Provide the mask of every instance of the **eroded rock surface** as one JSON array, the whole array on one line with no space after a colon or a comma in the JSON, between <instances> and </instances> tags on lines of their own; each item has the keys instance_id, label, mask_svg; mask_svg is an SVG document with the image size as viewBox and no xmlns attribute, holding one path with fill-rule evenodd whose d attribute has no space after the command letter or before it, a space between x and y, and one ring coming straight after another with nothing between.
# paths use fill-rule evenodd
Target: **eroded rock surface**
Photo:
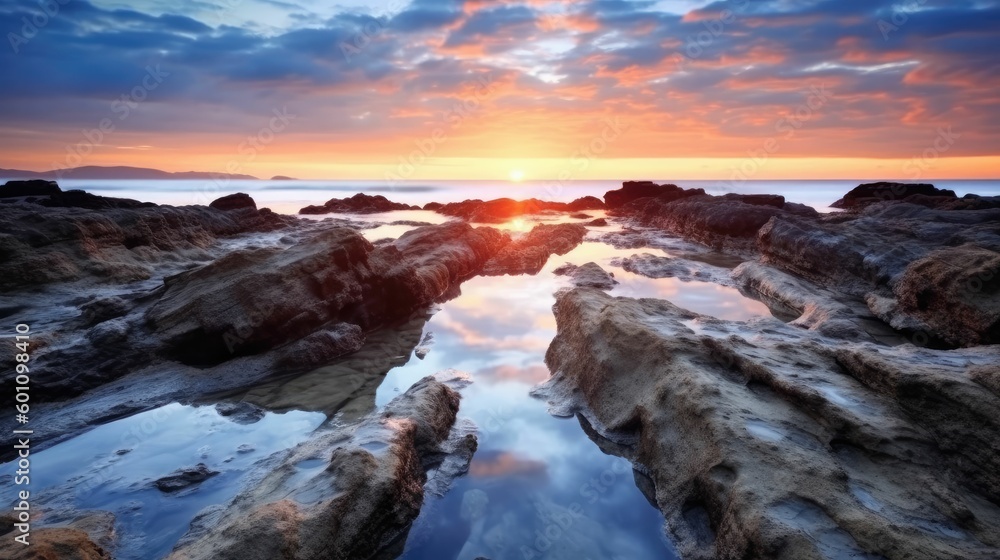
<instances>
[{"instance_id":1,"label":"eroded rock surface","mask_svg":"<svg viewBox=\"0 0 1000 560\"><path fill-rule=\"evenodd\" d=\"M477 200L468 200L461 202L442 204L432 203L423 207L427 210L432 210L445 215L461 218L467 221L479 223L502 223L518 216L536 214L547 212L575 212L604 209L605 205L601 200L594 197L588 196L566 203L545 201L537 199L531 199L520 201L506 198L487 201Z\"/></svg>"},{"instance_id":2,"label":"eroded rock surface","mask_svg":"<svg viewBox=\"0 0 1000 560\"><path fill-rule=\"evenodd\" d=\"M450 479L466 471L477 444L473 430L468 424L455 427L460 395L444 382L429 376L389 403L380 415L368 418L360 424L320 435L293 449L261 483L237 496L216 522L186 537L169 557L174 560L266 558L270 559L391 558L405 540L409 525L418 514L426 491L443 491Z\"/></svg>"},{"instance_id":3,"label":"eroded rock surface","mask_svg":"<svg viewBox=\"0 0 1000 560\"><path fill-rule=\"evenodd\" d=\"M559 293L555 310L559 332L545 357L554 377L539 390L562 413L580 413L605 436L627 444L628 454L655 481L655 498L684 559L779 559L878 558L923 560L996 558L1000 553L1000 397L983 383L1000 364L1000 352L994 346L943 352L906 345L891 348L865 343L839 342L768 318L745 323L722 321L683 310L663 300L614 298L596 289L579 288Z\"/></svg>"},{"instance_id":4,"label":"eroded rock surface","mask_svg":"<svg viewBox=\"0 0 1000 560\"><path fill-rule=\"evenodd\" d=\"M482 274L491 276L527 274L533 275L538 273L545 265L551 255L563 255L571 251L581 243L587 234L587 228L578 224L539 224L526 234L514 240L503 248L485 264Z\"/></svg>"}]
</instances>

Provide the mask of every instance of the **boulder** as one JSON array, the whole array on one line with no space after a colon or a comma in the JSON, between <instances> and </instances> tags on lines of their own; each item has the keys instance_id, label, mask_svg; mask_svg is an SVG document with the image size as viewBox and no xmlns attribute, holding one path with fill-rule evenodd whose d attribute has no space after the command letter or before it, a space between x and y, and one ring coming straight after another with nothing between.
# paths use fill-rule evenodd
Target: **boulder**
<instances>
[{"instance_id":1,"label":"boulder","mask_svg":"<svg viewBox=\"0 0 1000 560\"><path fill-rule=\"evenodd\" d=\"M665 200L675 200L689 196L705 195L704 190L700 189L685 190L673 184L660 185L649 181L632 181L623 183L622 189L607 192L604 196L605 202L608 209L617 209L637 200L647 198L661 198Z\"/></svg>"},{"instance_id":2,"label":"boulder","mask_svg":"<svg viewBox=\"0 0 1000 560\"><path fill-rule=\"evenodd\" d=\"M228 211L248 209L256 210L257 206L253 198L244 193L238 193L226 196L214 200L209 207L224 211Z\"/></svg>"},{"instance_id":3,"label":"boulder","mask_svg":"<svg viewBox=\"0 0 1000 560\"><path fill-rule=\"evenodd\" d=\"M572 284L577 287L586 287L595 288L603 290L612 290L618 283L614 278L613 274L607 272L597 264L592 261L583 265L578 266L568 263L554 270L554 274L562 276L568 276Z\"/></svg>"}]
</instances>

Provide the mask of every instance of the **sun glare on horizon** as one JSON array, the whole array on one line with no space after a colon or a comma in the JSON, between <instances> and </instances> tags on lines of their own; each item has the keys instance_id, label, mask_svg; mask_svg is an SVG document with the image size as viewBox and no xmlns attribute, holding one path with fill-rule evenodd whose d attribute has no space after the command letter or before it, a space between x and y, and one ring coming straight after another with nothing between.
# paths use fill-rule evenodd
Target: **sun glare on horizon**
<instances>
[{"instance_id":1,"label":"sun glare on horizon","mask_svg":"<svg viewBox=\"0 0 1000 560\"><path fill-rule=\"evenodd\" d=\"M515 182L521 182L524 180L525 176L523 171L519 169L514 169L509 172L509 177L510 181Z\"/></svg>"}]
</instances>

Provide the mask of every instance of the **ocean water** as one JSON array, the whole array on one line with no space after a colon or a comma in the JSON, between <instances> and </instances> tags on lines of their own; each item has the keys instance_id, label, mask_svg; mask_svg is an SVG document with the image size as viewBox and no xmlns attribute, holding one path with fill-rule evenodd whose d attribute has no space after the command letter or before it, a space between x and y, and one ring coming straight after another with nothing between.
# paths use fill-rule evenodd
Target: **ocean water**
<instances>
[{"instance_id":1,"label":"ocean water","mask_svg":"<svg viewBox=\"0 0 1000 560\"><path fill-rule=\"evenodd\" d=\"M175 205L206 204L219 197L237 192L244 192L254 197L260 207L268 207L279 213L294 214L302 207L325 202L330 199L348 197L357 193L380 194L396 202L422 206L429 202L454 202L477 198L485 200L504 197L519 199L535 198L554 201L568 201L585 196L603 197L604 193L621 187L621 181L538 181L517 183L504 181L414 181L389 184L384 181L284 181L144 180L64 180L59 183L65 189L81 189L101 195L133 198L154 203ZM829 205L863 181L858 180L814 181L749 181L737 186L728 181L681 181L657 180L661 183L674 183L685 188L702 188L710 194L723 194L733 192L744 194L780 194L790 201L809 205L820 211L830 211ZM1000 195L1000 181L968 181L942 180L932 182L940 188L952 189L960 196L970 193L994 196Z\"/></svg>"}]
</instances>

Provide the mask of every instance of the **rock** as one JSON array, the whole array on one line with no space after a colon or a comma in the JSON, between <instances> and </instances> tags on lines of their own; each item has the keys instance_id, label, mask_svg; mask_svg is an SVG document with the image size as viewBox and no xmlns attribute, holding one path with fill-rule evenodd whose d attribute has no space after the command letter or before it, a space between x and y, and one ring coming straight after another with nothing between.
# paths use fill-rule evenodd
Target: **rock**
<instances>
[{"instance_id":1,"label":"rock","mask_svg":"<svg viewBox=\"0 0 1000 560\"><path fill-rule=\"evenodd\" d=\"M215 408L219 415L225 417L238 424L249 425L257 422L264 418L266 414L265 410L251 403L242 401L236 402L221 402L216 404Z\"/></svg>"},{"instance_id":2,"label":"rock","mask_svg":"<svg viewBox=\"0 0 1000 560\"><path fill-rule=\"evenodd\" d=\"M200 484L209 478L221 474L217 471L210 470L204 463L200 463L194 467L178 469L169 475L155 481L154 484L161 492L170 493L186 489Z\"/></svg>"},{"instance_id":3,"label":"rock","mask_svg":"<svg viewBox=\"0 0 1000 560\"><path fill-rule=\"evenodd\" d=\"M599 218L587 223L586 225L592 227L604 227L608 226L607 220L603 218Z\"/></svg>"},{"instance_id":4,"label":"rock","mask_svg":"<svg viewBox=\"0 0 1000 560\"><path fill-rule=\"evenodd\" d=\"M97 209L45 207L32 205L19 205L6 208L0 216L0 290L6 291L58 282L91 279L102 282L129 282L150 278L153 263L179 260L186 254L202 254L221 238L244 233L274 231L297 223L297 219L279 216L268 210L229 212L199 206L174 208L169 206L113 207L101 206Z\"/></svg>"},{"instance_id":5,"label":"rock","mask_svg":"<svg viewBox=\"0 0 1000 560\"><path fill-rule=\"evenodd\" d=\"M434 342L434 335L431 331L424 334L424 335L419 344L414 351L414 355L419 359L423 360L429 353Z\"/></svg>"},{"instance_id":6,"label":"rock","mask_svg":"<svg viewBox=\"0 0 1000 560\"><path fill-rule=\"evenodd\" d=\"M226 196L214 200L209 207L224 211L228 211L248 209L256 210L257 206L253 198L244 193L238 193Z\"/></svg>"},{"instance_id":7,"label":"rock","mask_svg":"<svg viewBox=\"0 0 1000 560\"><path fill-rule=\"evenodd\" d=\"M292 177L280 175L275 175L277 176L274 176L269 180L274 181L297 181L300 180Z\"/></svg>"},{"instance_id":8,"label":"rock","mask_svg":"<svg viewBox=\"0 0 1000 560\"><path fill-rule=\"evenodd\" d=\"M379 195L368 195L361 192L349 198L341 199L331 199L321 206L309 206L300 210L298 214L309 215L336 213L347 213L366 214L405 210L419 210L419 207L389 201L386 197Z\"/></svg>"},{"instance_id":9,"label":"rock","mask_svg":"<svg viewBox=\"0 0 1000 560\"><path fill-rule=\"evenodd\" d=\"M559 330L545 358L554 377L536 391L556 408L579 412L603 437L635 444L617 447L654 479L656 504L666 517L680 557L689 559L744 558L750 560L777 558L996 558L1000 552L1000 536L993 529L1000 521L1000 397L969 377L968 365L998 364L1000 353L994 346L944 352L905 346L890 348L844 341L829 346L822 336L774 321L728 322L694 314L661 300L613 298L597 290L579 288L558 293L554 308Z\"/></svg>"},{"instance_id":10,"label":"rock","mask_svg":"<svg viewBox=\"0 0 1000 560\"><path fill-rule=\"evenodd\" d=\"M256 354L305 337L326 325L351 322L366 332L388 322L399 320L438 298L478 270L509 241L509 237L491 228L474 229L466 223L454 222L415 229L389 244L376 248L353 229L334 227L290 247L237 251L201 268L166 279L164 295L145 313L150 328L164 341L167 353L180 361L195 365L213 365L240 355ZM339 350L352 348L348 343ZM323 340L313 339L309 345Z\"/></svg>"},{"instance_id":11,"label":"rock","mask_svg":"<svg viewBox=\"0 0 1000 560\"><path fill-rule=\"evenodd\" d=\"M575 214L570 214L569 218L576 219L589 219L593 218L593 216L583 213L573 213Z\"/></svg>"},{"instance_id":12,"label":"rock","mask_svg":"<svg viewBox=\"0 0 1000 560\"><path fill-rule=\"evenodd\" d=\"M930 184L911 184L887 182L879 182L880 183L863 184L853 189L841 199L831 204L832 207L849 209L856 208L883 201L903 201L912 202L906 199L912 196L929 197L942 197L946 199L956 199L957 195L953 191L938 189Z\"/></svg>"},{"instance_id":13,"label":"rock","mask_svg":"<svg viewBox=\"0 0 1000 560\"><path fill-rule=\"evenodd\" d=\"M533 275L538 273L545 265L552 254L563 255L571 251L581 243L587 232L586 228L579 224L538 224L527 234L503 247L498 254L486 263L482 271L482 275L493 276L526 274Z\"/></svg>"},{"instance_id":14,"label":"rock","mask_svg":"<svg viewBox=\"0 0 1000 560\"><path fill-rule=\"evenodd\" d=\"M0 186L0 198L32 197L56 195L62 193L61 189L55 181L43 180L16 180L7 182L2 186Z\"/></svg>"},{"instance_id":15,"label":"rock","mask_svg":"<svg viewBox=\"0 0 1000 560\"><path fill-rule=\"evenodd\" d=\"M723 268L695 260L690 260L682 258L663 257L646 253L613 260L612 265L621 266L624 270L650 278L675 278L686 282L691 281L714 282L723 285L730 284L727 271Z\"/></svg>"},{"instance_id":16,"label":"rock","mask_svg":"<svg viewBox=\"0 0 1000 560\"><path fill-rule=\"evenodd\" d=\"M892 289L898 300L898 307L882 318L891 323L901 316L917 320L928 326L934 335L955 346L1000 343L1000 253L970 244L957 247L949 247L930 252L924 257L909 264Z\"/></svg>"},{"instance_id":17,"label":"rock","mask_svg":"<svg viewBox=\"0 0 1000 560\"><path fill-rule=\"evenodd\" d=\"M1000 210L942 210L906 203L873 205L848 215L825 217L819 221L790 216L777 216L759 231L757 245L765 262L844 294L865 298L876 315L897 328L906 331L925 331L920 336L933 345L962 346L994 340L995 310L989 300L996 289L993 257L1000 252ZM967 290L969 286L976 286L981 292ZM982 311L969 309L976 305L983 306Z\"/></svg>"},{"instance_id":18,"label":"rock","mask_svg":"<svg viewBox=\"0 0 1000 560\"><path fill-rule=\"evenodd\" d=\"M80 190L69 190L38 200L37 204L48 207L67 208L81 208L93 210L112 209L124 209L155 208L157 204L128 199L99 196Z\"/></svg>"},{"instance_id":19,"label":"rock","mask_svg":"<svg viewBox=\"0 0 1000 560\"><path fill-rule=\"evenodd\" d=\"M281 350L278 360L280 366L293 368L313 368L328 364L335 359L358 350L363 346L365 337L361 327L355 324L341 323L328 330L321 330L313 333L300 340L293 343Z\"/></svg>"},{"instance_id":20,"label":"rock","mask_svg":"<svg viewBox=\"0 0 1000 560\"><path fill-rule=\"evenodd\" d=\"M30 533L29 540L30 544L26 546L13 540L13 535L7 534L0 545L0 555L7 560L112 560L113 556L105 549L93 542L86 532L78 529L64 527L33 529Z\"/></svg>"},{"instance_id":21,"label":"rock","mask_svg":"<svg viewBox=\"0 0 1000 560\"><path fill-rule=\"evenodd\" d=\"M122 298L118 297L109 297L105 298L99 298L85 304L80 307L81 312L81 318L85 326L92 326L102 322L120 317L128 313L132 306Z\"/></svg>"},{"instance_id":22,"label":"rock","mask_svg":"<svg viewBox=\"0 0 1000 560\"><path fill-rule=\"evenodd\" d=\"M432 202L424 205L422 209L425 210L432 211L436 211L445 206L441 203Z\"/></svg>"},{"instance_id":23,"label":"rock","mask_svg":"<svg viewBox=\"0 0 1000 560\"><path fill-rule=\"evenodd\" d=\"M454 466L446 467L447 457L460 456L466 469L477 442L468 427L454 429L460 396L445 384L429 376L389 403L382 414L365 419L362 423L317 436L292 450L282 464L257 484L241 493L210 527L200 527L198 533L187 535L168 558L175 560L266 558L273 560L343 558L395 557L410 524L417 517L424 499L424 488L440 488L438 476L457 476ZM297 464L319 460L327 465L302 479Z\"/></svg>"},{"instance_id":24,"label":"rock","mask_svg":"<svg viewBox=\"0 0 1000 560\"><path fill-rule=\"evenodd\" d=\"M467 200L462 202L431 206L426 204L424 210L433 210L445 215L461 218L467 221L479 223L503 223L519 216L537 214L547 212L563 212L574 213L586 210L597 210L605 207L601 201L594 197L584 197L569 203L553 202L531 199L521 201L505 198L488 201L476 200Z\"/></svg>"},{"instance_id":25,"label":"rock","mask_svg":"<svg viewBox=\"0 0 1000 560\"><path fill-rule=\"evenodd\" d=\"M659 185L649 181L632 181L624 183L621 189L608 192L603 196L608 209L617 209L637 200L647 198L661 198L667 201L676 200L690 196L704 195L705 193L703 189L686 190L672 184Z\"/></svg>"},{"instance_id":26,"label":"rock","mask_svg":"<svg viewBox=\"0 0 1000 560\"><path fill-rule=\"evenodd\" d=\"M604 290L611 290L619 283L614 279L613 275L607 272L597 264L592 262L579 266L567 264L552 271L557 275L564 275L570 277L572 284L577 287L589 287Z\"/></svg>"}]
</instances>

